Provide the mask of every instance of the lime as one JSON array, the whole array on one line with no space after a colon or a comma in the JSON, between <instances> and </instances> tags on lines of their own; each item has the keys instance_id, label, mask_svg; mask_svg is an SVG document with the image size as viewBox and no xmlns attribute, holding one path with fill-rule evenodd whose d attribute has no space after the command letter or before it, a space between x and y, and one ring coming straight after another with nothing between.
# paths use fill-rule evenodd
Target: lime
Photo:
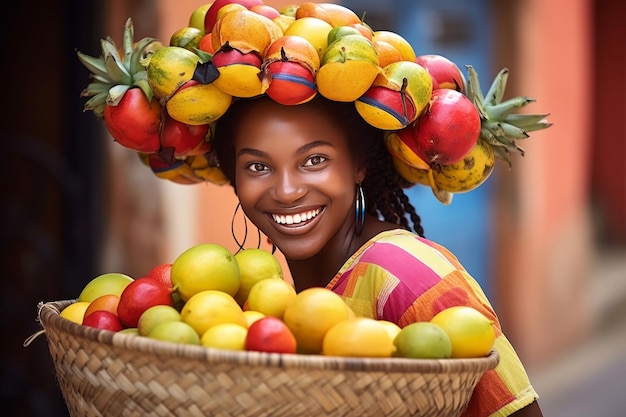
<instances>
[{"instance_id":1,"label":"lime","mask_svg":"<svg viewBox=\"0 0 626 417\"><path fill-rule=\"evenodd\" d=\"M450 358L452 351L452 345L450 339L444 330L438 325L428 322L414 322L401 329L401 330L396 336L393 342L396 348L394 355L398 357L435 359Z\"/></svg>"}]
</instances>

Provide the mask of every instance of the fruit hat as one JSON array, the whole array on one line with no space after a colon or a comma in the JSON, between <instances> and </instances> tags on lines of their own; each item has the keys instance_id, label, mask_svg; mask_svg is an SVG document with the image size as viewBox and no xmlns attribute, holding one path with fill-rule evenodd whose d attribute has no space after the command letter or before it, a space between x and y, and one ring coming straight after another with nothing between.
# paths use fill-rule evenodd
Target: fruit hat
<instances>
[{"instance_id":1,"label":"fruit hat","mask_svg":"<svg viewBox=\"0 0 626 417\"><path fill-rule=\"evenodd\" d=\"M466 65L467 78L457 65L444 56L433 54L418 55L406 39L390 30L374 30L350 9L339 4L307 2L276 9L259 0L216 0L192 11L188 24L173 33L167 45L147 36L135 43L132 21L128 18L123 33L123 45L119 50L110 38L101 39L102 54L97 58L78 52L79 61L91 72L90 82L80 95L89 98L83 107L103 119L110 134L117 143L138 153L141 160L160 178L183 184L209 182L220 185L228 183L212 151L211 139L216 122L236 99L266 95L282 105L299 105L313 99L318 94L335 101L352 102L363 119L384 132L384 139L398 173L410 183L428 186L442 204L450 204L453 195L475 189L491 175L497 158L510 165L510 152L524 152L515 141L529 137L529 132L548 128L547 114L519 114L518 110L533 102L532 98L521 96L503 99L509 72L505 67L496 76L486 94L482 92L476 72L471 65Z\"/></svg>"}]
</instances>

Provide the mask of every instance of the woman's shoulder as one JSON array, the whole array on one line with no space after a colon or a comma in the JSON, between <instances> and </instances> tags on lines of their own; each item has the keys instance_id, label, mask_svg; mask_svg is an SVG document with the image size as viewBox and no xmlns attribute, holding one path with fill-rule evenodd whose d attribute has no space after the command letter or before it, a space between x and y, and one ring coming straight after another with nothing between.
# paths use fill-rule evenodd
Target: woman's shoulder
<instances>
[{"instance_id":1,"label":"woman's shoulder","mask_svg":"<svg viewBox=\"0 0 626 417\"><path fill-rule=\"evenodd\" d=\"M404 265L414 263L418 263L433 266L445 266L445 268L463 269L455 256L445 247L437 243L404 229L395 229L383 231L369 239L355 255L358 260L364 262L380 264L385 264L392 263Z\"/></svg>"}]
</instances>

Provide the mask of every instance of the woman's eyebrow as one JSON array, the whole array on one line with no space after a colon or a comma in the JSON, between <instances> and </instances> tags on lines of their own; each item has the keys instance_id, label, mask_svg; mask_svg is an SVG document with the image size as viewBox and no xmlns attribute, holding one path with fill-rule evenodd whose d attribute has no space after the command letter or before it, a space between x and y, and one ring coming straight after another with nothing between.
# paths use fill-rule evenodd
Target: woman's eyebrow
<instances>
[{"instance_id":1,"label":"woman's eyebrow","mask_svg":"<svg viewBox=\"0 0 626 417\"><path fill-rule=\"evenodd\" d=\"M333 144L327 141L322 140L318 140L306 144L301 147L297 149L297 154L302 154L307 152L318 147L324 146L328 146L333 147Z\"/></svg>"},{"instance_id":2,"label":"woman's eyebrow","mask_svg":"<svg viewBox=\"0 0 626 417\"><path fill-rule=\"evenodd\" d=\"M242 148L237 152L237 156L248 155L260 157L264 157L268 154L260 150L252 148Z\"/></svg>"}]
</instances>

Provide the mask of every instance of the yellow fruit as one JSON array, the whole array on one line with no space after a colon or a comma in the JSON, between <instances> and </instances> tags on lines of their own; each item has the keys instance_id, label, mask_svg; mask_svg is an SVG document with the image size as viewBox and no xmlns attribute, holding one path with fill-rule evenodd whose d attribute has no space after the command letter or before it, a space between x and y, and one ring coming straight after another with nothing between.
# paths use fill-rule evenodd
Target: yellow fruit
<instances>
[{"instance_id":1,"label":"yellow fruit","mask_svg":"<svg viewBox=\"0 0 626 417\"><path fill-rule=\"evenodd\" d=\"M277 317L282 319L287 305L297 296L294 287L289 283L282 279L270 279L262 280L253 285L250 290L247 299L247 309L260 312L267 316Z\"/></svg>"},{"instance_id":2,"label":"yellow fruit","mask_svg":"<svg viewBox=\"0 0 626 417\"><path fill-rule=\"evenodd\" d=\"M194 82L191 86L186 86L180 89L170 98L166 104L167 111L170 116L176 120L189 125L203 125L213 123L227 111L232 101L232 96L228 94L214 84L216 83L202 84Z\"/></svg>"},{"instance_id":3,"label":"yellow fruit","mask_svg":"<svg viewBox=\"0 0 626 417\"><path fill-rule=\"evenodd\" d=\"M346 35L333 42L324 52L321 62L321 66L316 76L316 80L319 93L329 99L336 101L351 102L356 100L368 90L380 72L379 61L371 41L360 35Z\"/></svg>"},{"instance_id":4,"label":"yellow fruit","mask_svg":"<svg viewBox=\"0 0 626 417\"><path fill-rule=\"evenodd\" d=\"M205 347L239 351L245 350L245 340L247 333L247 328L238 324L230 323L221 323L210 328L201 336L200 341L201 345Z\"/></svg>"},{"instance_id":5,"label":"yellow fruit","mask_svg":"<svg viewBox=\"0 0 626 417\"><path fill-rule=\"evenodd\" d=\"M234 97L247 98L255 97L262 94L266 91L267 87L262 81L260 76L261 72L261 68L254 65L242 64L233 64L218 67L219 77L213 81L213 84L226 93Z\"/></svg>"},{"instance_id":6,"label":"yellow fruit","mask_svg":"<svg viewBox=\"0 0 626 417\"><path fill-rule=\"evenodd\" d=\"M393 157L413 167L425 170L429 170L430 168L429 164L424 161L414 152L411 149L401 138L400 134L404 135L408 134L406 131L401 133L391 132L387 133L384 138L386 147Z\"/></svg>"},{"instance_id":7,"label":"yellow fruit","mask_svg":"<svg viewBox=\"0 0 626 417\"><path fill-rule=\"evenodd\" d=\"M221 291L213 290L206 290L196 294L186 301L181 310L181 320L191 326L201 336L210 328L218 324L225 323L232 323L247 327L247 321L240 306L236 302L233 297Z\"/></svg>"},{"instance_id":8,"label":"yellow fruit","mask_svg":"<svg viewBox=\"0 0 626 417\"><path fill-rule=\"evenodd\" d=\"M495 165L495 157L493 149L490 145L482 140L479 140L470 153L457 163L450 165L442 165L440 170L433 170L433 179L438 189L450 192L459 193L467 192L472 190L483 184L492 173Z\"/></svg>"},{"instance_id":9,"label":"yellow fruit","mask_svg":"<svg viewBox=\"0 0 626 417\"><path fill-rule=\"evenodd\" d=\"M472 307L466 306L455 306L443 310L436 315L431 319L431 323L439 325L446 332L450 339L452 346L452 352L451 357L456 358L462 358L483 357L488 355L492 349L496 337L495 333L494 322L484 314Z\"/></svg>"},{"instance_id":10,"label":"yellow fruit","mask_svg":"<svg viewBox=\"0 0 626 417\"><path fill-rule=\"evenodd\" d=\"M451 341L444 329L434 323L426 322L414 322L401 329L401 330L396 336L393 342L396 349L394 355L398 357L430 359L442 359L451 357L452 351L452 346Z\"/></svg>"},{"instance_id":11,"label":"yellow fruit","mask_svg":"<svg viewBox=\"0 0 626 417\"><path fill-rule=\"evenodd\" d=\"M238 264L240 272L240 287L234 297L239 304L243 306L243 304L247 299L251 288L259 281L270 278L279 279L283 280L283 274L282 267L277 258L270 252L263 249L255 248L248 248L240 251L235 254L235 258Z\"/></svg>"},{"instance_id":12,"label":"yellow fruit","mask_svg":"<svg viewBox=\"0 0 626 417\"><path fill-rule=\"evenodd\" d=\"M244 310L243 313L247 321L247 327L248 327L253 323L259 319L265 317L267 317L262 313L257 311L251 310Z\"/></svg>"},{"instance_id":13,"label":"yellow fruit","mask_svg":"<svg viewBox=\"0 0 626 417\"><path fill-rule=\"evenodd\" d=\"M215 24L211 33L213 47L215 51L219 50L224 44L228 43L231 47L244 53L248 53L254 51L262 55L267 47L275 40L283 35L282 31L279 26L270 19L264 16L247 9L237 10L226 12Z\"/></svg>"},{"instance_id":14,"label":"yellow fruit","mask_svg":"<svg viewBox=\"0 0 626 417\"><path fill-rule=\"evenodd\" d=\"M199 56L187 49L175 46L168 46L159 49L151 55L147 68L147 79L155 97L159 99L168 98L179 88L193 77L197 64L200 60Z\"/></svg>"},{"instance_id":15,"label":"yellow fruit","mask_svg":"<svg viewBox=\"0 0 626 417\"><path fill-rule=\"evenodd\" d=\"M60 316L73 322L78 324L82 324L85 313L90 303L86 301L78 301L71 304L66 307L60 312Z\"/></svg>"},{"instance_id":16,"label":"yellow fruit","mask_svg":"<svg viewBox=\"0 0 626 417\"><path fill-rule=\"evenodd\" d=\"M281 15L274 18L272 20L284 33L290 25L295 21L295 17L281 14Z\"/></svg>"},{"instance_id":17,"label":"yellow fruit","mask_svg":"<svg viewBox=\"0 0 626 417\"><path fill-rule=\"evenodd\" d=\"M407 181L413 184L419 184L427 186L430 186L429 174L429 170L426 169L416 168L395 157L392 160L394 166L399 175Z\"/></svg>"},{"instance_id":18,"label":"yellow fruit","mask_svg":"<svg viewBox=\"0 0 626 417\"><path fill-rule=\"evenodd\" d=\"M348 320L344 320L337 323L330 328L326 333L323 339L322 351L322 355L350 357L391 357L394 351L393 340L384 325L373 319L362 317L358 317Z\"/></svg>"},{"instance_id":19,"label":"yellow fruit","mask_svg":"<svg viewBox=\"0 0 626 417\"><path fill-rule=\"evenodd\" d=\"M321 19L313 17L303 17L294 20L292 24L288 26L284 33L285 36L295 35L296 36L300 36L308 40L315 49L320 59L328 45L327 40L328 34L333 28L329 23Z\"/></svg>"},{"instance_id":20,"label":"yellow fruit","mask_svg":"<svg viewBox=\"0 0 626 417\"><path fill-rule=\"evenodd\" d=\"M83 301L90 302L103 295L110 294L114 294L119 296L128 284L134 279L127 275L119 273L105 273L94 278L84 286L76 301Z\"/></svg>"},{"instance_id":21,"label":"yellow fruit","mask_svg":"<svg viewBox=\"0 0 626 417\"><path fill-rule=\"evenodd\" d=\"M240 274L237 262L233 255L226 247L216 244L207 243L194 246L186 250L173 261L171 271L171 279L175 289L184 301L188 300L196 293L206 290L219 290L234 297L240 286Z\"/></svg>"},{"instance_id":22,"label":"yellow fruit","mask_svg":"<svg viewBox=\"0 0 626 417\"><path fill-rule=\"evenodd\" d=\"M393 341L401 329L400 326L393 322L385 320L378 320L378 323L382 325L385 329Z\"/></svg>"},{"instance_id":23,"label":"yellow fruit","mask_svg":"<svg viewBox=\"0 0 626 417\"><path fill-rule=\"evenodd\" d=\"M415 62L416 56L415 52L413 48L409 42L403 37L397 33L390 31L381 30L379 31L374 31L373 36L373 40L385 41L395 47L400 53L402 60L406 61Z\"/></svg>"},{"instance_id":24,"label":"yellow fruit","mask_svg":"<svg viewBox=\"0 0 626 417\"><path fill-rule=\"evenodd\" d=\"M312 287L299 292L296 296L287 306L282 319L297 339L298 353L320 354L322 350L322 345L325 334L332 326L352 316L352 311L340 296L328 289L320 287Z\"/></svg>"},{"instance_id":25,"label":"yellow fruit","mask_svg":"<svg viewBox=\"0 0 626 417\"><path fill-rule=\"evenodd\" d=\"M390 63L397 62L402 60L402 56L398 50L394 46L389 43L385 41L379 40L374 40L373 44L379 58L379 65L383 68Z\"/></svg>"}]
</instances>

